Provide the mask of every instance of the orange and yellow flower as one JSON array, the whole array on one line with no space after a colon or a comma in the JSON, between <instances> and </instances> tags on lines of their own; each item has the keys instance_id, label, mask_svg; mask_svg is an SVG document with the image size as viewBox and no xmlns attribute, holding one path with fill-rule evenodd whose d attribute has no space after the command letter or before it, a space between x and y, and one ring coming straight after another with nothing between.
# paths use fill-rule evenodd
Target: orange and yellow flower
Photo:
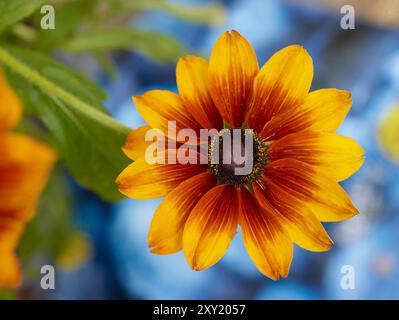
<instances>
[{"instance_id":1,"label":"orange and yellow flower","mask_svg":"<svg viewBox=\"0 0 399 320\"><path fill-rule=\"evenodd\" d=\"M313 61L304 48L298 45L289 46L277 52L260 69L252 46L236 31L223 33L213 48L209 62L200 57L190 56L181 59L177 65L176 77L179 94L167 91L154 90L133 98L138 110L148 124L130 133L123 150L134 162L123 171L117 179L119 190L127 196L136 199L165 198L156 211L149 230L149 246L155 254L170 254L183 250L191 269L203 270L218 262L223 256L240 225L245 246L251 258L262 273L272 279L287 277L293 254L293 242L310 251L327 251L333 243L320 222L345 220L359 213L339 182L349 177L361 167L364 161L362 148L353 140L335 133L350 109L352 96L349 92L331 88L309 92L313 76ZM251 174L241 179L234 179L222 166L170 164L148 164L143 157L148 143L144 141L144 133L152 127L166 132L169 120L176 121L177 130L185 128L200 129L249 128L254 130L257 144L254 168L261 169L261 174Z\"/></svg>"},{"instance_id":2,"label":"orange and yellow flower","mask_svg":"<svg viewBox=\"0 0 399 320\"><path fill-rule=\"evenodd\" d=\"M45 186L49 174L56 157L54 151L45 145L27 136L9 131L19 122L22 114L22 106L19 99L5 80L4 74L0 71L0 265L0 287L14 287L20 285L21 277L18 261L15 254L16 247L26 224L32 217L35 211L40 194Z\"/></svg>"}]
</instances>

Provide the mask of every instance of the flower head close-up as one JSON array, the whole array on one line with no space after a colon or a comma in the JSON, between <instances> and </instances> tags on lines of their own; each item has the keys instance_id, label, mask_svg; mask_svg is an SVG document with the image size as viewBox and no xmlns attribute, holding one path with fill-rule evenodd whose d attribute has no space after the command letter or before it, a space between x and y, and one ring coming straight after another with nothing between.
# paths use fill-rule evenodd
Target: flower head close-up
<instances>
[{"instance_id":1,"label":"flower head close-up","mask_svg":"<svg viewBox=\"0 0 399 320\"><path fill-rule=\"evenodd\" d=\"M116 179L121 194L140 200L165 197L156 210L149 230L148 241L152 253L159 254L172 254L182 250L191 268L199 271L210 267L222 259L239 227L248 254L261 273L274 280L288 276L293 255L293 243L309 251L328 251L334 243L320 222L336 222L351 218L359 212L339 183L354 174L364 163L364 151L353 139L335 133L345 118L352 104L350 92L334 88L310 91L313 78L313 60L303 46L291 45L277 52L260 68L253 48L245 38L233 30L222 35L214 45L209 61L197 56L187 56L179 60L176 70L177 93L154 89L132 99L147 125L130 132L123 150L134 161ZM204 152L206 161L170 161L151 163L146 156L151 145L147 134L152 128L164 133L167 141L159 154L164 154L170 160L172 155L189 154L186 158L203 159ZM190 144L198 149L188 148L185 140L174 133L185 129L198 134L204 129L220 133L209 136L209 140L199 139ZM251 154L243 154L244 143L223 144L221 131L232 137L236 131L241 138L251 133L244 146L250 145ZM237 169L242 169L247 160L251 163L249 172L237 174ZM209 155L217 151L220 161L214 162ZM243 159L243 163L235 161L235 149ZM175 125L174 131L169 128L172 121ZM185 145L184 152L178 149Z\"/></svg>"}]
</instances>

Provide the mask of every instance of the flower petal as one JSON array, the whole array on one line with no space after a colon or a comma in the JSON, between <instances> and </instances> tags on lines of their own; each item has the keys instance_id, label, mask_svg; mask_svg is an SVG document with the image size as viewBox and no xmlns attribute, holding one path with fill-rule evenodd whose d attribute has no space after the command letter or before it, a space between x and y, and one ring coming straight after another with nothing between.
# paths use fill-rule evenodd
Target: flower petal
<instances>
[{"instance_id":1,"label":"flower petal","mask_svg":"<svg viewBox=\"0 0 399 320\"><path fill-rule=\"evenodd\" d=\"M5 217L0 214L0 259L1 263L0 276L0 288L11 287L16 287L20 284L21 280L21 276L20 271L19 264L14 252L22 233L24 229L23 223L13 218Z\"/></svg>"},{"instance_id":2,"label":"flower petal","mask_svg":"<svg viewBox=\"0 0 399 320\"><path fill-rule=\"evenodd\" d=\"M195 56L187 56L179 60L176 70L176 79L177 85L182 101L195 120L204 128L210 129L214 128L219 130L223 128L223 121L219 112L215 106L210 93L208 81L208 62L203 58Z\"/></svg>"},{"instance_id":3,"label":"flower petal","mask_svg":"<svg viewBox=\"0 0 399 320\"><path fill-rule=\"evenodd\" d=\"M139 158L144 156L147 149L149 145L150 145L154 142L150 141L145 141L145 137L147 132L152 129L149 125L145 125L131 131L128 136L122 149L123 151L130 159L135 160Z\"/></svg>"},{"instance_id":4,"label":"flower petal","mask_svg":"<svg viewBox=\"0 0 399 320\"><path fill-rule=\"evenodd\" d=\"M189 179L181 183L178 187L168 194L158 207L152 220L148 237L149 247L152 248L151 252L158 254L171 254L182 250L182 240L184 227L190 213L194 207L200 200L204 194L214 187L216 183L214 175L204 172Z\"/></svg>"},{"instance_id":5,"label":"flower petal","mask_svg":"<svg viewBox=\"0 0 399 320\"><path fill-rule=\"evenodd\" d=\"M151 199L165 196L182 182L191 177L203 172L207 169L207 165L195 164L182 164L178 163L174 164L149 164L144 157L138 159L133 163L123 170L121 174L117 178L116 182L118 185L120 192L128 197L140 200ZM165 156L165 159L169 159L167 154L160 153L161 157ZM176 152L176 150L169 150L169 152Z\"/></svg>"},{"instance_id":6,"label":"flower petal","mask_svg":"<svg viewBox=\"0 0 399 320\"><path fill-rule=\"evenodd\" d=\"M19 286L22 280L22 277L20 271L19 263L17 258L13 252L0 252L1 269L0 276L0 288L14 288Z\"/></svg>"},{"instance_id":7,"label":"flower petal","mask_svg":"<svg viewBox=\"0 0 399 320\"><path fill-rule=\"evenodd\" d=\"M18 97L12 89L7 82L4 73L0 68L0 131L8 129L15 127L18 122L19 122L22 115L22 105Z\"/></svg>"},{"instance_id":8,"label":"flower petal","mask_svg":"<svg viewBox=\"0 0 399 320\"><path fill-rule=\"evenodd\" d=\"M332 133L324 133L318 132L304 131L299 133L291 134L272 143L268 153L269 160L273 161L287 158L299 160L313 166L335 181L341 181L346 179L355 173L362 165L364 161L364 151L353 139Z\"/></svg>"},{"instance_id":9,"label":"flower petal","mask_svg":"<svg viewBox=\"0 0 399 320\"><path fill-rule=\"evenodd\" d=\"M297 45L293 45L285 48L274 54L264 65L256 77L254 83L254 90L252 103L247 116L248 126L256 131L260 132L265 124L274 116L300 106L305 100L310 88L313 77L313 66L312 59L305 49L301 46Z\"/></svg>"},{"instance_id":10,"label":"flower petal","mask_svg":"<svg viewBox=\"0 0 399 320\"><path fill-rule=\"evenodd\" d=\"M192 129L197 131L200 129L200 125L195 120L188 111L184 105L180 97L175 93L165 90L152 90L145 93L141 96L134 96L133 100L140 114L151 127L155 129L160 129L168 137L168 121L176 121L176 128L177 132L183 129ZM171 139L176 139L175 134L172 134Z\"/></svg>"},{"instance_id":11,"label":"flower petal","mask_svg":"<svg viewBox=\"0 0 399 320\"><path fill-rule=\"evenodd\" d=\"M24 135L13 133L4 133L0 135L0 202L0 215L17 219L21 221L28 221L34 213L40 195L44 188L56 157L54 151L47 146Z\"/></svg>"},{"instance_id":12,"label":"flower petal","mask_svg":"<svg viewBox=\"0 0 399 320\"><path fill-rule=\"evenodd\" d=\"M266 169L263 183L265 188L273 199L281 199L281 201L291 204L306 211L303 207L307 207L320 221L328 221L328 222L345 220L358 214L358 210L353 204L343 188L336 182L327 177L320 171L311 166L299 161L292 159L283 159L271 163Z\"/></svg>"},{"instance_id":13,"label":"flower petal","mask_svg":"<svg viewBox=\"0 0 399 320\"><path fill-rule=\"evenodd\" d=\"M274 184L272 180L265 177L265 180L260 184L254 183L253 185L256 197L260 205L267 210L272 206L277 213L279 220L288 232L292 240L304 249L312 251L329 251L333 243L319 221L315 216L303 203L299 202L290 194Z\"/></svg>"},{"instance_id":14,"label":"flower petal","mask_svg":"<svg viewBox=\"0 0 399 320\"><path fill-rule=\"evenodd\" d=\"M244 119L245 114L252 92L254 78L258 71L258 64L255 52L246 39L241 36L238 32L234 31L224 33L218 40L214 46L211 54L209 68L209 84L212 97L224 120L231 126L240 127Z\"/></svg>"},{"instance_id":15,"label":"flower petal","mask_svg":"<svg viewBox=\"0 0 399 320\"><path fill-rule=\"evenodd\" d=\"M310 93L307 97L302 105L292 110L274 117L266 124L262 131L261 135L267 140L276 140L289 134L306 130L329 132L334 132L341 124L345 118L349 110L352 103L351 98L351 93L346 91L335 89L321 89Z\"/></svg>"},{"instance_id":16,"label":"flower petal","mask_svg":"<svg viewBox=\"0 0 399 320\"><path fill-rule=\"evenodd\" d=\"M0 216L0 252L7 251L11 251L15 249L22 233L24 228L23 223L15 219L8 217Z\"/></svg>"},{"instance_id":17,"label":"flower petal","mask_svg":"<svg viewBox=\"0 0 399 320\"><path fill-rule=\"evenodd\" d=\"M247 189L242 188L239 193L241 215L239 220L242 230L243 241L249 255L259 270L268 277L277 281L280 275L285 278L288 274L293 255L293 245L289 235L277 218L276 214L272 208L265 209L261 208L254 198Z\"/></svg>"},{"instance_id":18,"label":"flower petal","mask_svg":"<svg viewBox=\"0 0 399 320\"><path fill-rule=\"evenodd\" d=\"M220 185L213 188L204 195L192 211L186 223L183 235L183 249L187 260L191 268L198 271L205 269L213 265L219 261L225 253L236 232L238 223L237 197L235 187L228 185Z\"/></svg>"}]
</instances>

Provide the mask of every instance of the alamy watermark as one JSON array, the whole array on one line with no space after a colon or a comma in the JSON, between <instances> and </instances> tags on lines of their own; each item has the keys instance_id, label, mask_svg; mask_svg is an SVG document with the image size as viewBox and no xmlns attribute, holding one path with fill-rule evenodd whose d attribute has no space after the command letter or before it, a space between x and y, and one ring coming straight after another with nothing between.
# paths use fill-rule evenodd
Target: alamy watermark
<instances>
[{"instance_id":1,"label":"alamy watermark","mask_svg":"<svg viewBox=\"0 0 399 320\"><path fill-rule=\"evenodd\" d=\"M355 288L355 268L351 265L343 265L340 270L340 272L343 276L341 278L340 285L343 290L354 290Z\"/></svg>"},{"instance_id":2,"label":"alamy watermark","mask_svg":"<svg viewBox=\"0 0 399 320\"><path fill-rule=\"evenodd\" d=\"M340 12L343 16L341 18L340 25L342 29L347 30L351 30L355 29L355 8L351 5L345 5L341 7Z\"/></svg>"},{"instance_id":3,"label":"alamy watermark","mask_svg":"<svg viewBox=\"0 0 399 320\"><path fill-rule=\"evenodd\" d=\"M151 129L146 132L145 139L146 142L152 142L147 148L145 154L145 159L148 164L217 164L230 165L235 175L246 175L250 174L253 168L254 156L254 134L252 129L224 129L219 131L216 129L200 129L199 134L192 129L187 128L177 131L175 121L168 121L167 135L161 129Z\"/></svg>"},{"instance_id":4,"label":"alamy watermark","mask_svg":"<svg viewBox=\"0 0 399 320\"><path fill-rule=\"evenodd\" d=\"M53 266L51 265L44 265L43 267L42 265L40 272L43 276L42 276L40 281L40 285L43 290L54 290L55 288L55 270Z\"/></svg>"},{"instance_id":5,"label":"alamy watermark","mask_svg":"<svg viewBox=\"0 0 399 320\"><path fill-rule=\"evenodd\" d=\"M53 6L51 5L45 5L41 7L40 13L43 15L41 19L40 25L43 30L54 30L55 28L55 10Z\"/></svg>"}]
</instances>

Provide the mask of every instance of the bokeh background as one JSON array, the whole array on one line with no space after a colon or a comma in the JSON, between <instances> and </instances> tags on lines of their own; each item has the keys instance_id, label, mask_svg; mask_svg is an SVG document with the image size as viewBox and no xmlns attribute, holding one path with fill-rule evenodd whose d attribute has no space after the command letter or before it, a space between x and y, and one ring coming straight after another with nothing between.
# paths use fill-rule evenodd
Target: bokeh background
<instances>
[{"instance_id":1,"label":"bokeh background","mask_svg":"<svg viewBox=\"0 0 399 320\"><path fill-rule=\"evenodd\" d=\"M294 258L288 278L275 282L261 275L248 257L238 232L225 257L215 266L202 272L191 271L182 253L168 256L152 255L147 247L147 234L152 215L161 200L145 201L125 200L116 204L106 203L91 192L81 189L62 167L56 170L44 195L37 218L31 223L19 249L25 276L24 285L17 291L1 291L2 297L60 299L326 299L399 299L399 5L399 1L349 1L213 0L170 1L175 5L217 5L212 12L213 17L206 22L186 19L150 7L129 19L126 23L142 29L165 33L174 37L185 47L187 52L208 57L215 41L225 30L236 29L248 39L255 49L261 65L275 52L289 44L302 44L314 59L315 75L312 90L325 87L334 87L351 91L353 95L353 107L339 132L357 140L366 151L366 161L361 170L342 184L362 213L349 221L325 224L335 244L331 251L323 253L312 253L295 246ZM106 105L114 117L133 128L144 123L130 97L153 88L175 90L175 61L161 63L143 54L125 51L113 55L113 76L88 57L60 57L68 63L83 69L106 90L109 96ZM56 265L56 289L51 291L40 290L38 267L47 263ZM340 9L343 4L353 4L356 14L356 29L344 31L340 26L341 14ZM341 289L341 267L349 264L355 269L355 290Z\"/></svg>"}]
</instances>

